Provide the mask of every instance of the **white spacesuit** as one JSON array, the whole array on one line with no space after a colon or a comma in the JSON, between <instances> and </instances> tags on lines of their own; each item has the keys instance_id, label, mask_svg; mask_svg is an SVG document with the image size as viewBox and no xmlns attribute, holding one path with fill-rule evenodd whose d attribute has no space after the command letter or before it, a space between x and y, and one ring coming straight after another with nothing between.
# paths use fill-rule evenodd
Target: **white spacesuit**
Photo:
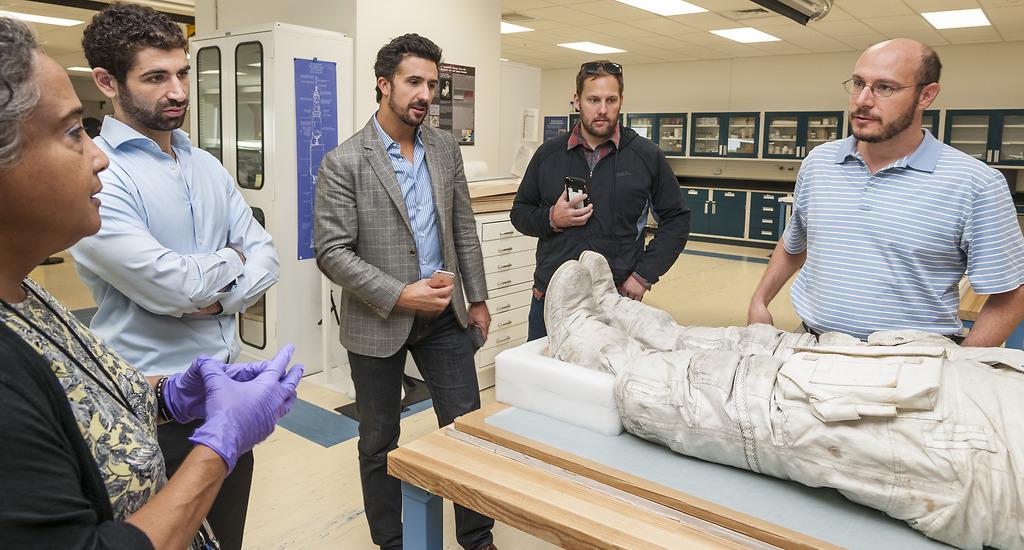
<instances>
[{"instance_id":1,"label":"white spacesuit","mask_svg":"<svg viewBox=\"0 0 1024 550\"><path fill-rule=\"evenodd\" d=\"M876 508L933 538L963 548L1024 548L1024 351L999 348L961 348L944 337L913 331L878 332L865 343L834 332L821 337L781 332L768 325L720 328L678 326L667 313L617 295L605 259L588 251L576 262L567 262L550 278L544 311L551 353L560 360L615 374L615 398L625 430L688 455L818 487L833 487L854 502Z\"/></svg>"}]
</instances>

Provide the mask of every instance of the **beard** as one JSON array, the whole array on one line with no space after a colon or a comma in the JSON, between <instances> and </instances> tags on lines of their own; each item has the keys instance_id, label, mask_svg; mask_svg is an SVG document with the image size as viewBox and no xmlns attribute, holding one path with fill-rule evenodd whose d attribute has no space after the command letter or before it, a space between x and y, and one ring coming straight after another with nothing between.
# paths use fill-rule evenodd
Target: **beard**
<instances>
[{"instance_id":1,"label":"beard","mask_svg":"<svg viewBox=\"0 0 1024 550\"><path fill-rule=\"evenodd\" d=\"M586 131L593 136L599 138L608 138L613 135L616 127L616 123L612 123L614 119L600 119L607 123L604 130L598 131L595 125L596 119L592 120L587 120L581 116L581 123Z\"/></svg>"},{"instance_id":2,"label":"beard","mask_svg":"<svg viewBox=\"0 0 1024 550\"><path fill-rule=\"evenodd\" d=\"M118 100L121 107L127 116L145 128L156 131L169 131L177 129L182 126L187 115L188 99L181 102L170 100L161 100L156 105L151 107L136 99L131 93L126 91ZM185 108L181 116L172 118L164 115L163 111L169 108Z\"/></svg>"},{"instance_id":3,"label":"beard","mask_svg":"<svg viewBox=\"0 0 1024 550\"><path fill-rule=\"evenodd\" d=\"M404 109L400 109L393 95L388 97L388 104L391 111L395 113L402 122L411 127L417 127L423 124L426 119L429 107L428 103L420 101L415 101L407 105ZM418 108L424 110L424 115L417 120L411 113L411 108Z\"/></svg>"},{"instance_id":4,"label":"beard","mask_svg":"<svg viewBox=\"0 0 1024 550\"><path fill-rule=\"evenodd\" d=\"M853 115L870 116L869 109L859 109L855 112L851 114L851 126L853 135L860 141L871 143L880 143L891 139L910 127L913 122L915 112L919 102L916 98L914 103L907 109L899 114L897 118L890 123L881 122L881 128L876 134L868 134L863 132L859 132L853 124L852 119Z\"/></svg>"}]
</instances>

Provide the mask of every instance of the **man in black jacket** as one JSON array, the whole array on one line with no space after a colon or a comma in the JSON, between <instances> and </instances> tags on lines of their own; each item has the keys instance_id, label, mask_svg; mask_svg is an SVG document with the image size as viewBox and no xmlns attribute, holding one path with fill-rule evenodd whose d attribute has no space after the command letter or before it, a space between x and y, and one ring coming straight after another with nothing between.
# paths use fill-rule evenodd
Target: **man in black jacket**
<instances>
[{"instance_id":1,"label":"man in black jacket","mask_svg":"<svg viewBox=\"0 0 1024 550\"><path fill-rule=\"evenodd\" d=\"M610 61L600 60L583 64L576 78L575 106L580 112L580 121L571 132L545 142L533 156L518 190L510 215L513 225L521 232L538 238L533 296L529 318L529 341L546 336L543 315L543 296L551 275L565 261L578 258L583 251L592 250L602 254L609 262L617 288L622 295L637 300L670 268L684 248L689 232L690 214L677 180L664 154L655 144L617 123L622 101L623 84L622 67ZM565 179L570 176L586 180L587 194L569 200ZM655 237L645 246L643 230L651 209L659 224Z\"/></svg>"}]
</instances>

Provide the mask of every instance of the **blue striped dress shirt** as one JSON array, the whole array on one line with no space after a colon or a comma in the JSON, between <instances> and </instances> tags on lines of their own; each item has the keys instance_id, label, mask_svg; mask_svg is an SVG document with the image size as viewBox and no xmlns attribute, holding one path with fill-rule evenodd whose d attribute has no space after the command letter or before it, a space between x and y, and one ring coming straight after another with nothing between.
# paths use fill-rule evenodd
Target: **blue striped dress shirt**
<instances>
[{"instance_id":1,"label":"blue striped dress shirt","mask_svg":"<svg viewBox=\"0 0 1024 550\"><path fill-rule=\"evenodd\" d=\"M386 150L402 192L418 255L420 278L429 278L435 270L444 268L443 259L437 226L431 179L426 162L426 150L418 128L416 129L412 164L401 153L400 144L392 139L381 127L375 114L373 118L374 126Z\"/></svg>"},{"instance_id":2,"label":"blue striped dress shirt","mask_svg":"<svg viewBox=\"0 0 1024 550\"><path fill-rule=\"evenodd\" d=\"M83 282L90 289L98 307L89 327L119 354L150 377L184 371L199 354L225 361L233 360L240 353L235 315L254 304L278 280L279 264L271 237L256 221L229 174L215 157L193 146L184 131L174 130L171 142L177 161L162 151L154 141L108 115L95 142L110 158L110 167L99 175L104 187L99 195L102 227L96 235L85 238L70 249ZM218 301L224 310L220 315L189 315ZM244 264L233 248L241 251L246 259Z\"/></svg>"},{"instance_id":3,"label":"blue striped dress shirt","mask_svg":"<svg viewBox=\"0 0 1024 550\"><path fill-rule=\"evenodd\" d=\"M915 152L872 174L857 151L854 136L816 147L803 163L797 177L793 217L784 234L785 250L794 254L807 250L807 258L790 291L794 308L805 324L818 331L840 331L862 339L877 330L913 329L950 335L960 331L958 284L965 272L977 294L991 294L1012 291L1024 283L1024 242L1006 179L996 170L937 140L927 131Z\"/></svg>"}]
</instances>

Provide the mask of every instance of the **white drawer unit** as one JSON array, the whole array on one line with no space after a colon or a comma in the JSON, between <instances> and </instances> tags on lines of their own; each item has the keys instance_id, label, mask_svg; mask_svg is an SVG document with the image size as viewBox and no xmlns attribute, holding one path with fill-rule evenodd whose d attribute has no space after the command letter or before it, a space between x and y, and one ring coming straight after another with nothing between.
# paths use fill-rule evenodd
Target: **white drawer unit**
<instances>
[{"instance_id":1,"label":"white drawer unit","mask_svg":"<svg viewBox=\"0 0 1024 550\"><path fill-rule=\"evenodd\" d=\"M495 256L512 254L518 252L529 251L531 254L536 252L537 238L526 236L515 236L512 237L481 242L482 254L484 258Z\"/></svg>"},{"instance_id":2,"label":"white drawer unit","mask_svg":"<svg viewBox=\"0 0 1024 550\"><path fill-rule=\"evenodd\" d=\"M507 212L477 214L476 219L484 263L484 268L489 297L487 303L491 316L490 332L487 341L475 356L480 387L484 388L493 385L494 376L493 372L495 356L502 351L525 342L527 337L529 309L532 296L532 286L535 263L536 238L523 235L513 227Z\"/></svg>"}]
</instances>

